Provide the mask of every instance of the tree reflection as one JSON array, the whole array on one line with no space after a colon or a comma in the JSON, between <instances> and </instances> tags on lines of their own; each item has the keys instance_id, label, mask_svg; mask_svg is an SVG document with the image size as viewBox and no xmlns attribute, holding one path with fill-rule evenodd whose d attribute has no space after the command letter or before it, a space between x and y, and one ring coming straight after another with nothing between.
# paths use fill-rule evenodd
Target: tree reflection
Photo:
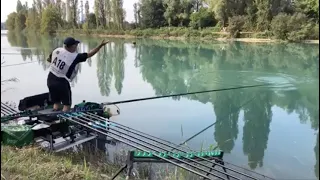
<instances>
[{"instance_id":1,"label":"tree reflection","mask_svg":"<svg viewBox=\"0 0 320 180\"><path fill-rule=\"evenodd\" d=\"M237 108L243 103L254 97L253 101L242 108L244 114L243 141L243 151L248 157L249 165L252 169L263 166L264 153L267 148L270 125L272 118L272 106L277 106L289 113L298 113L301 123L310 123L313 130L318 130L319 122L319 103L318 74L319 70L318 61L319 53L318 46L294 44L282 44L252 45L240 43L212 43L207 44L191 43L180 43L169 41L140 40L135 47L134 66L140 69L143 79L152 85L156 95L164 95L187 92L223 88L237 85L250 84L255 84L263 82L274 82L278 83L289 82L293 85L289 88L254 88L243 90L238 90L190 95L183 97L205 103L210 103L216 116L217 123L215 127L214 139L222 150L228 153L232 151L239 132L238 128L239 112ZM114 80L114 86L118 94L121 94L125 72L124 62L127 55L123 40L116 40L97 53L97 74L100 91L103 96L110 96L111 81ZM29 51L25 54L37 55L38 61L44 64L43 58L55 47L62 45L61 38L27 37L25 46L22 38L10 33L8 37L10 45L32 47L37 47L36 50ZM100 41L93 40L83 41L88 44L89 49L96 47ZM314 168L318 167L318 141L315 150L317 160ZM89 67L93 62L88 60ZM317 177L319 171L314 170ZM178 101L181 97L174 97Z\"/></svg>"},{"instance_id":2,"label":"tree reflection","mask_svg":"<svg viewBox=\"0 0 320 180\"><path fill-rule=\"evenodd\" d=\"M314 169L315 175L319 180L319 131L317 134L316 147L315 145L314 149L316 160L316 164L314 165Z\"/></svg>"},{"instance_id":3,"label":"tree reflection","mask_svg":"<svg viewBox=\"0 0 320 180\"><path fill-rule=\"evenodd\" d=\"M7 38L8 36L8 40L11 46L17 47L21 47L22 49L20 51L23 61L26 61L27 58L31 58L32 57L32 53L30 49L26 49L24 48L28 48L27 38L20 32L12 31L8 31Z\"/></svg>"},{"instance_id":4,"label":"tree reflection","mask_svg":"<svg viewBox=\"0 0 320 180\"><path fill-rule=\"evenodd\" d=\"M99 45L99 42L93 39L94 40L90 39L86 41L87 42L84 42L88 44L88 48L89 50L93 49ZM88 64L91 68L92 64L92 58L89 58L87 61Z\"/></svg>"},{"instance_id":5,"label":"tree reflection","mask_svg":"<svg viewBox=\"0 0 320 180\"><path fill-rule=\"evenodd\" d=\"M253 88L249 89L190 95L184 97L204 103L211 103L216 116L214 139L225 152L231 152L238 135L238 126L239 112L235 110L242 103L253 97L256 97L251 103L242 108L244 112L243 143L243 151L248 157L249 166L253 169L263 166L264 153L267 148L272 112L271 107L276 105L290 113L294 112L299 114L300 121L304 123L311 122L312 128L317 129L319 122L319 105L318 88L313 82L317 79L318 65L314 57L318 57L319 52L316 46L304 45L281 44L277 45L250 45L237 43L223 44L209 44L205 45L176 43L172 41L149 41L145 40L137 44L139 54L135 56L142 72L143 79L152 85L157 95L165 95L170 94L230 87L231 85L256 84L258 80L270 81L278 79L291 82L294 89L279 88L275 90L270 88ZM180 98L172 98L177 100Z\"/></svg>"},{"instance_id":6,"label":"tree reflection","mask_svg":"<svg viewBox=\"0 0 320 180\"><path fill-rule=\"evenodd\" d=\"M238 91L233 92L229 91L230 92L226 91L226 92L219 93L214 100L214 111L216 115L216 119L217 123L215 126L214 137L220 149L226 152L226 153L230 153L234 146L234 142L237 138L238 134L238 123L239 113L238 109L240 105L240 92Z\"/></svg>"},{"instance_id":7,"label":"tree reflection","mask_svg":"<svg viewBox=\"0 0 320 180\"><path fill-rule=\"evenodd\" d=\"M104 49L99 51L97 54L98 61L97 64L97 73L100 90L101 95L106 96L108 96L110 93L110 88L112 77L113 72L112 69L113 64L114 50L111 43L108 43L104 48Z\"/></svg>"},{"instance_id":8,"label":"tree reflection","mask_svg":"<svg viewBox=\"0 0 320 180\"><path fill-rule=\"evenodd\" d=\"M114 45L114 58L113 69L115 80L115 87L116 89L118 94L120 95L122 91L124 76L124 61L126 57L126 53L125 49L124 44L123 42L116 41Z\"/></svg>"},{"instance_id":9,"label":"tree reflection","mask_svg":"<svg viewBox=\"0 0 320 180\"><path fill-rule=\"evenodd\" d=\"M111 89L110 91L111 86L111 82L114 76L115 83L114 85L116 90L118 94L121 94L122 90L125 70L124 63L124 61L127 55L126 54L126 50L124 45L124 41L120 40L114 40L113 43L108 43L103 49L98 52L97 73L98 81L101 95L105 96L109 96Z\"/></svg>"},{"instance_id":10,"label":"tree reflection","mask_svg":"<svg viewBox=\"0 0 320 180\"><path fill-rule=\"evenodd\" d=\"M16 47L21 47L21 48L20 52L23 60L29 59L32 61L35 56L38 62L43 68L45 70L50 67L46 60L49 55L55 48L60 47L63 45L63 39L58 37L48 36L40 36L31 32L25 34L13 31L8 31L8 36L7 34L8 40L10 45ZM76 77L72 84L73 86L77 81L77 77ZM80 64L79 71L80 73L81 71L81 66Z\"/></svg>"},{"instance_id":11,"label":"tree reflection","mask_svg":"<svg viewBox=\"0 0 320 180\"><path fill-rule=\"evenodd\" d=\"M271 100L272 96L271 91L267 90L256 91L252 91L248 90L248 93L257 97L253 101L244 108L244 118L245 124L243 128L243 151L248 157L249 166L254 170L259 164L259 168L263 166L263 162L264 152L267 148L268 138L270 130L269 128L272 118L272 112L271 110L272 104Z\"/></svg>"}]
</instances>

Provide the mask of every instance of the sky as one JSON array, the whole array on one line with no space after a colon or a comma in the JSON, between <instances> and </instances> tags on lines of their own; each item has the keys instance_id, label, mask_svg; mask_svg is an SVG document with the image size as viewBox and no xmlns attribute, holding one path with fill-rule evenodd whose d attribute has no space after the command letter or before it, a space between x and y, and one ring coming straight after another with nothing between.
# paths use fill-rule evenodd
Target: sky
<instances>
[{"instance_id":1,"label":"sky","mask_svg":"<svg viewBox=\"0 0 320 180\"><path fill-rule=\"evenodd\" d=\"M16 10L16 6L17 0L1 0L1 22L5 22L7 18L8 14ZM133 8L133 4L136 2L138 2L138 0L123 0L123 8L125 9L126 13L126 20L130 22L132 22L134 21ZM93 12L93 8L94 0L89 0L90 13L91 12ZM22 4L23 4L27 1L30 7L33 1L34 0L21 0ZM85 0L83 0L83 5L84 7ZM63 0L64 2L67 0ZM80 1L79 2L80 4Z\"/></svg>"}]
</instances>

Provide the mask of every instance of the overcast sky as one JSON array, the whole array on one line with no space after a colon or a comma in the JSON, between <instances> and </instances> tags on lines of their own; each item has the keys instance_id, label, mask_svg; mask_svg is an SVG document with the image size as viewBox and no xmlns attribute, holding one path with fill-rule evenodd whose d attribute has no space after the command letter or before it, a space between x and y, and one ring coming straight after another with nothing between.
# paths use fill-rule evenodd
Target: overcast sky
<instances>
[{"instance_id":1,"label":"overcast sky","mask_svg":"<svg viewBox=\"0 0 320 180\"><path fill-rule=\"evenodd\" d=\"M16 10L16 4L17 0L1 0L1 22L5 22L7 18L7 15ZM133 4L139 0L123 0L123 8L125 9L126 13L126 20L130 22L132 22L134 21L133 8ZM94 0L89 0L90 13L91 12L93 12L93 6ZM32 4L33 0L21 0L22 4L23 4L27 1L30 7ZM83 0L83 7L85 3L85 0ZM63 0L64 2L67 0ZM80 2L80 0L79 0L79 4Z\"/></svg>"}]
</instances>

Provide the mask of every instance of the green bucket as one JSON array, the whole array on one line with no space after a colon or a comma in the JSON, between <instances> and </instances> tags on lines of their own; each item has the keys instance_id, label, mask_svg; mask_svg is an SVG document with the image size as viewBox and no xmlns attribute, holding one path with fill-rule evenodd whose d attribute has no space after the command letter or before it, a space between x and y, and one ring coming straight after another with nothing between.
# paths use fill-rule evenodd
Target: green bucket
<instances>
[{"instance_id":1,"label":"green bucket","mask_svg":"<svg viewBox=\"0 0 320 180\"><path fill-rule=\"evenodd\" d=\"M33 132L30 125L8 125L6 126L2 126L1 129L2 143L5 145L7 145L19 147L25 146L30 144L33 143Z\"/></svg>"}]
</instances>

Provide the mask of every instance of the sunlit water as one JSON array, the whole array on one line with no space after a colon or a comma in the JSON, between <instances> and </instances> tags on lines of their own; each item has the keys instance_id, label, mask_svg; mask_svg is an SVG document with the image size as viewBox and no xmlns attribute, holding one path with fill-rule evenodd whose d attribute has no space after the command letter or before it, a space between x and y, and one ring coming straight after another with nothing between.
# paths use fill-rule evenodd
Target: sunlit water
<instances>
[{"instance_id":1,"label":"sunlit water","mask_svg":"<svg viewBox=\"0 0 320 180\"><path fill-rule=\"evenodd\" d=\"M188 145L193 149L207 148L211 145L218 146L226 152L224 160L254 170L279 179L318 179L318 157L319 79L319 50L317 45L296 44L278 45L269 45L214 42L210 44L171 42L173 41L137 40L136 47L129 41L115 39L89 61L82 64L80 73L72 86L73 105L84 100L96 102L114 101L153 96L230 87L230 86L264 83L276 83L273 87L255 88L200 94L178 98L169 98L121 104L121 115L112 118L113 120L136 129L173 142L179 144L216 121L215 125L189 141ZM49 38L34 36L26 37L15 34L1 34L1 47L3 66L33 61L37 62L22 65L1 67L1 80L14 77L18 78L19 82L15 83L7 83L1 87L1 95L2 101L12 101L17 102L24 97L47 92L46 80L48 72L48 65L44 61L52 49L62 45L63 38ZM87 38L81 37L82 43L79 48L80 51L86 51L98 45L100 38ZM250 101L246 105L241 107L244 103ZM27 49L31 47L36 49Z\"/></svg>"}]
</instances>

